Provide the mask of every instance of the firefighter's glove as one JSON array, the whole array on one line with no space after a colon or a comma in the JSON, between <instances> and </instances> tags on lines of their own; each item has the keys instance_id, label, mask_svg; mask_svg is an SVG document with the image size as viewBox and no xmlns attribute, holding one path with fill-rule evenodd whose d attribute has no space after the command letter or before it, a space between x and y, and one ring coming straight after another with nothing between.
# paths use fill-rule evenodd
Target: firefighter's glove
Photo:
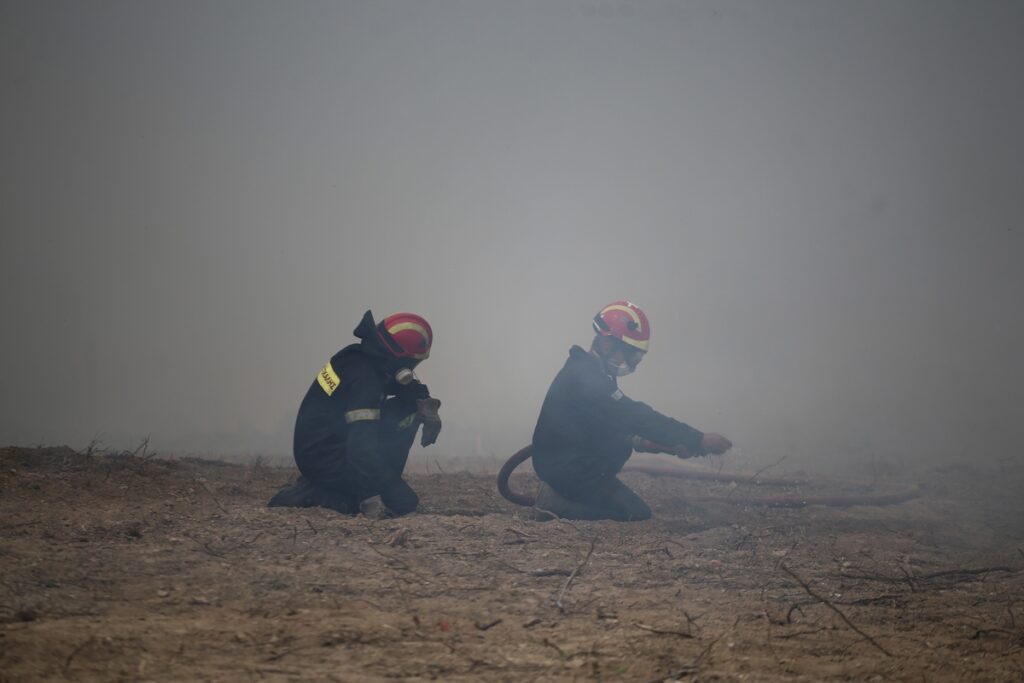
<instances>
[{"instance_id":1,"label":"firefighter's glove","mask_svg":"<svg viewBox=\"0 0 1024 683\"><path fill-rule=\"evenodd\" d=\"M708 432L703 435L701 446L702 450L708 453L718 455L722 454L732 448L732 442L720 434Z\"/></svg>"},{"instance_id":2,"label":"firefighter's glove","mask_svg":"<svg viewBox=\"0 0 1024 683\"><path fill-rule=\"evenodd\" d=\"M440 400L433 398L427 398L416 400L418 419L423 423L423 429L421 437L421 445L425 447L435 443L440 433L442 426L442 422L438 412L441 404Z\"/></svg>"}]
</instances>

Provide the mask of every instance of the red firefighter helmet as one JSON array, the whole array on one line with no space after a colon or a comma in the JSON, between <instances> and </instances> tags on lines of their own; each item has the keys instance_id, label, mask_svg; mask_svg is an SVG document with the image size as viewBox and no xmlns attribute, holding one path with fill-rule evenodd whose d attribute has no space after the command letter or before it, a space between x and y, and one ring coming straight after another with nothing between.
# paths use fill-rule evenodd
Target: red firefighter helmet
<instances>
[{"instance_id":1,"label":"red firefighter helmet","mask_svg":"<svg viewBox=\"0 0 1024 683\"><path fill-rule=\"evenodd\" d=\"M431 326L423 317L412 313L402 312L390 315L380 322L377 328L380 339L392 354L397 358L407 358L419 361L428 358L433 338Z\"/></svg>"},{"instance_id":2,"label":"red firefighter helmet","mask_svg":"<svg viewBox=\"0 0 1024 683\"><path fill-rule=\"evenodd\" d=\"M646 315L639 307L628 301L616 301L604 307L595 315L593 325L595 332L600 335L613 337L645 353L648 349L650 335L650 325Z\"/></svg>"}]
</instances>

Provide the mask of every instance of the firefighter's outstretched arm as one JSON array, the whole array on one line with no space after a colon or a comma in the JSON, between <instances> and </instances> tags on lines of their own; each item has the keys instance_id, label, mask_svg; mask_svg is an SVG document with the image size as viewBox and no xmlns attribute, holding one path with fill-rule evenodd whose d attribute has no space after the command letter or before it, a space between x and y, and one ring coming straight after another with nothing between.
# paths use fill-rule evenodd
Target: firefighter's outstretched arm
<instances>
[{"instance_id":1,"label":"firefighter's outstretched arm","mask_svg":"<svg viewBox=\"0 0 1024 683\"><path fill-rule=\"evenodd\" d=\"M656 443L672 446L682 446L696 456L705 452L703 441L705 434L687 424L664 415L642 402L633 400L617 391L618 396L614 395L610 396L609 410L610 418L628 432Z\"/></svg>"},{"instance_id":2,"label":"firefighter's outstretched arm","mask_svg":"<svg viewBox=\"0 0 1024 683\"><path fill-rule=\"evenodd\" d=\"M633 446L642 451L659 451L658 445L672 447L672 451L684 457L709 453L723 453L731 447L732 443L720 435L712 433L705 433L687 424L662 414L642 402L631 399L616 388L609 393L606 385L586 382L581 388L587 394L596 397L595 401L589 402L600 414L600 418L618 426L620 431L640 437L648 443L634 441Z\"/></svg>"}]
</instances>

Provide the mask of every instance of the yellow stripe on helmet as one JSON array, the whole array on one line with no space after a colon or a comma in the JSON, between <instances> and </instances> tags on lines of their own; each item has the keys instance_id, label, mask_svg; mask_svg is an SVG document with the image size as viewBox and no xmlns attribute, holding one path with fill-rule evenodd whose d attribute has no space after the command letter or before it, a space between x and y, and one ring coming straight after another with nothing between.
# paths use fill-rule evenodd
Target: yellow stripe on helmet
<instances>
[{"instance_id":1,"label":"yellow stripe on helmet","mask_svg":"<svg viewBox=\"0 0 1024 683\"><path fill-rule=\"evenodd\" d=\"M388 333L393 336L397 333L406 330L412 330L419 334L426 343L427 352L420 354L414 354L413 357L420 360L425 359L429 357L429 350L432 343L430 335L422 325L414 322L401 322L387 328Z\"/></svg>"},{"instance_id":2,"label":"yellow stripe on helmet","mask_svg":"<svg viewBox=\"0 0 1024 683\"><path fill-rule=\"evenodd\" d=\"M637 340L626 336L622 336L621 340L626 343L644 352L648 352L648 341L644 340Z\"/></svg>"},{"instance_id":3,"label":"yellow stripe on helmet","mask_svg":"<svg viewBox=\"0 0 1024 683\"><path fill-rule=\"evenodd\" d=\"M394 335L398 332L411 329L419 333L430 347L432 341L429 334L424 327L414 322L402 322L386 329L390 335Z\"/></svg>"}]
</instances>

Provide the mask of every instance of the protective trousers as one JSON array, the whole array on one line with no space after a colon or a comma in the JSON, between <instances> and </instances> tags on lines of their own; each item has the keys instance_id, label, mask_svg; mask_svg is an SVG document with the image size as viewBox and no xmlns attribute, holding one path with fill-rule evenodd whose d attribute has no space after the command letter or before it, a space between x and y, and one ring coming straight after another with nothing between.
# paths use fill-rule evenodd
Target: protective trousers
<instances>
[{"instance_id":1,"label":"protective trousers","mask_svg":"<svg viewBox=\"0 0 1024 683\"><path fill-rule=\"evenodd\" d=\"M560 482L556 485L542 484L538 494L535 506L541 513L548 512L565 519L590 520L640 521L650 518L652 513L649 507L643 500L616 477L612 476L588 482L585 486L576 486L569 482Z\"/></svg>"}]
</instances>

